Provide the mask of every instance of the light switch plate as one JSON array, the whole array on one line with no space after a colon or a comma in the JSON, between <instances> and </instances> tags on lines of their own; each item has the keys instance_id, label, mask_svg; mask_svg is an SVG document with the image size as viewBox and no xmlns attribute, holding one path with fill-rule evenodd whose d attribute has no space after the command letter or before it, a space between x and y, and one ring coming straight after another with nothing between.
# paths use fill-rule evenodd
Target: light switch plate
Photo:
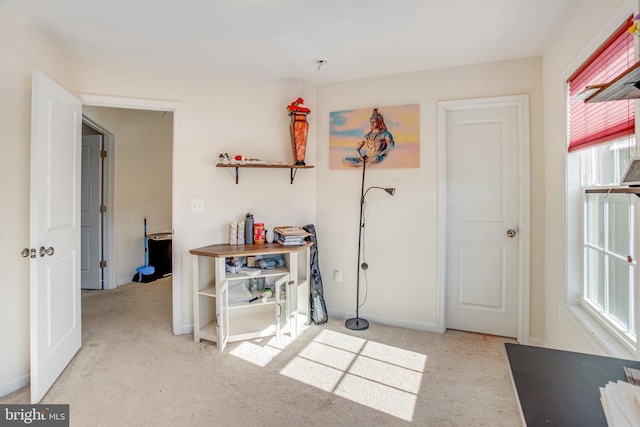
<instances>
[{"instance_id":1,"label":"light switch plate","mask_svg":"<svg viewBox=\"0 0 640 427\"><path fill-rule=\"evenodd\" d=\"M205 204L204 199L192 199L191 202L191 212L194 213L204 213L205 210L204 205Z\"/></svg>"}]
</instances>

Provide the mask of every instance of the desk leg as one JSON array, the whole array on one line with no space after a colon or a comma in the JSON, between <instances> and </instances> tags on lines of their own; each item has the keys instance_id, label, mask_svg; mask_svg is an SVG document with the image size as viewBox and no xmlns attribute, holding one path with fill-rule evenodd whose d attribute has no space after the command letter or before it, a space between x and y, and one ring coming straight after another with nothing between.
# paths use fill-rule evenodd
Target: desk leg
<instances>
[{"instance_id":1,"label":"desk leg","mask_svg":"<svg viewBox=\"0 0 640 427\"><path fill-rule=\"evenodd\" d=\"M194 319L194 340L196 343L200 342L199 329L199 301L198 297L199 283L199 257L195 255L191 255L192 257L192 281L194 294L193 298L194 304L193 303Z\"/></svg>"},{"instance_id":2,"label":"desk leg","mask_svg":"<svg viewBox=\"0 0 640 427\"><path fill-rule=\"evenodd\" d=\"M290 326L291 338L296 338L298 333L297 328L298 313L297 304L297 286L296 281L292 280L288 282L289 292L288 291L290 298L287 302L290 308L290 313L288 321Z\"/></svg>"}]
</instances>

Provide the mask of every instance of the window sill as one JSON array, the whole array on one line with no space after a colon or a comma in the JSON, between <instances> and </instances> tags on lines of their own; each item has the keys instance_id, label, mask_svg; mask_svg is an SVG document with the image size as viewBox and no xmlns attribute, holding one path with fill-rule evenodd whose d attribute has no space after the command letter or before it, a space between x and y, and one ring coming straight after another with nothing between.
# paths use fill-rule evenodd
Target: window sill
<instances>
[{"instance_id":1,"label":"window sill","mask_svg":"<svg viewBox=\"0 0 640 427\"><path fill-rule=\"evenodd\" d=\"M624 345L613 336L609 330L599 323L582 307L578 305L567 305L567 308L572 317L590 336L600 346L607 352L609 356L624 359L637 360L633 350Z\"/></svg>"},{"instance_id":2,"label":"window sill","mask_svg":"<svg viewBox=\"0 0 640 427\"><path fill-rule=\"evenodd\" d=\"M603 193L607 194L614 193L633 194L640 195L640 187L620 186L603 186L599 187L587 187L584 192L588 194L591 193Z\"/></svg>"}]
</instances>

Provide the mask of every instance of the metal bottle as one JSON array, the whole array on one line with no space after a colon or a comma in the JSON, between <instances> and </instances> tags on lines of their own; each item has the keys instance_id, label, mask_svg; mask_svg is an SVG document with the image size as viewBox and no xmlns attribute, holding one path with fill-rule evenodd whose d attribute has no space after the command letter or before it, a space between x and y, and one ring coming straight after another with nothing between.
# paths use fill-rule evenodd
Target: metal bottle
<instances>
[{"instance_id":1,"label":"metal bottle","mask_svg":"<svg viewBox=\"0 0 640 427\"><path fill-rule=\"evenodd\" d=\"M251 213L247 213L245 219L245 243L248 244L254 244L254 221L253 216Z\"/></svg>"}]
</instances>

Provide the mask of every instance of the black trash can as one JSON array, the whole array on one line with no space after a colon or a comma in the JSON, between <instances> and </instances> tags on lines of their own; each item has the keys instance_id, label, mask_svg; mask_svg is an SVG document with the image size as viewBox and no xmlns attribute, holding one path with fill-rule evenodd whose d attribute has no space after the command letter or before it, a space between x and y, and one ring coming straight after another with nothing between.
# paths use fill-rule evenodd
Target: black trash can
<instances>
[{"instance_id":1,"label":"black trash can","mask_svg":"<svg viewBox=\"0 0 640 427\"><path fill-rule=\"evenodd\" d=\"M149 265L153 266L155 270L154 275L156 279L168 276L172 274L172 232L166 232L164 233L156 233L148 235Z\"/></svg>"}]
</instances>

